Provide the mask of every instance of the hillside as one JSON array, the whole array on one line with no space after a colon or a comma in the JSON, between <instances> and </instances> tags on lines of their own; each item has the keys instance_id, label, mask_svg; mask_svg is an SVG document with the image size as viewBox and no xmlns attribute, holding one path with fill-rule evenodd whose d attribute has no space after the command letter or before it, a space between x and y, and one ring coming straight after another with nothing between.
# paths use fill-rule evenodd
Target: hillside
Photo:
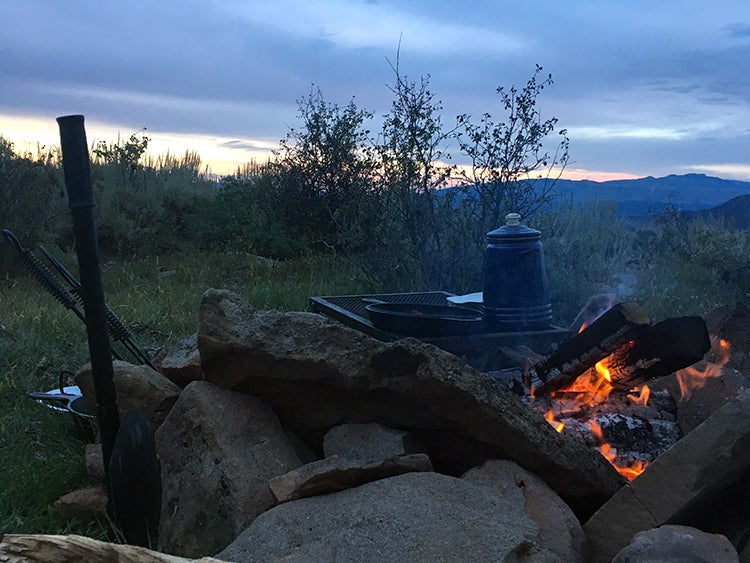
<instances>
[{"instance_id":1,"label":"hillside","mask_svg":"<svg viewBox=\"0 0 750 563\"><path fill-rule=\"evenodd\" d=\"M727 226L739 229L750 229L750 194L744 194L736 197L719 206L708 209L697 211L685 211L682 216L686 219L695 218L701 218L707 221L720 221Z\"/></svg>"},{"instance_id":2,"label":"hillside","mask_svg":"<svg viewBox=\"0 0 750 563\"><path fill-rule=\"evenodd\" d=\"M723 179L699 174L687 174L685 175L671 175L660 178L649 177L632 180L619 180L600 182L585 180L558 180L555 190L561 200L580 203L597 200L618 202L618 215L624 217L643 216L662 211L667 203L687 211L698 211L720 206L733 198L750 193L750 182Z\"/></svg>"}]
</instances>

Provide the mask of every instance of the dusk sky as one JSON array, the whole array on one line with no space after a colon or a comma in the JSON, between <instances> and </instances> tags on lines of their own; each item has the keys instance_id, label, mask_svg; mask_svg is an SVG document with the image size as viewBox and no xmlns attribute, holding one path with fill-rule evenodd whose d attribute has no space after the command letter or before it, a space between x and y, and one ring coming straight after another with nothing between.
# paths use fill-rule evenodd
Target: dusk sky
<instances>
[{"instance_id":1,"label":"dusk sky","mask_svg":"<svg viewBox=\"0 0 750 563\"><path fill-rule=\"evenodd\" d=\"M555 116L571 138L571 160L567 177L601 179L696 173L750 180L750 8L749 0L628 0L590 1L528 0L524 2L419 0L261 0L160 0L117 2L78 0L1 0L0 17L0 134L22 147L27 143L59 144L56 116L84 113L89 141L117 139L146 127L155 152L196 150L216 173L225 173L254 158L262 161L297 122L297 101L318 86L327 101L344 105L353 97L358 106L383 116L392 100L388 87L400 40L400 71L413 81L430 74L431 89L444 104L443 123L452 124L459 113L502 117L496 87L523 86L539 63L555 82L537 101L543 118ZM456 150L452 161L462 163Z\"/></svg>"}]
</instances>

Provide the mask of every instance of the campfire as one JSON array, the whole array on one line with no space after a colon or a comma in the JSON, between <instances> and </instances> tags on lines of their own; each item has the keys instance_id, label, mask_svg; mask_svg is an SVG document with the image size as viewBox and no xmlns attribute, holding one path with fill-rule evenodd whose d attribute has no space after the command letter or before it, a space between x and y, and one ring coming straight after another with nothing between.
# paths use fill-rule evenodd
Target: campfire
<instances>
[{"instance_id":1,"label":"campfire","mask_svg":"<svg viewBox=\"0 0 750 563\"><path fill-rule=\"evenodd\" d=\"M525 400L559 432L595 448L628 480L632 480L682 437L682 431L676 421L677 405L688 400L693 390L701 388L708 378L720 375L722 366L729 360L730 343L720 338L710 339L703 319L696 317L672 318L653 325L644 311L635 303L621 303L614 306L589 324L582 324L578 334L545 359L528 368L524 375ZM673 374L679 384L679 392L674 397L660 381ZM713 360L700 368L694 366L711 349Z\"/></svg>"}]
</instances>

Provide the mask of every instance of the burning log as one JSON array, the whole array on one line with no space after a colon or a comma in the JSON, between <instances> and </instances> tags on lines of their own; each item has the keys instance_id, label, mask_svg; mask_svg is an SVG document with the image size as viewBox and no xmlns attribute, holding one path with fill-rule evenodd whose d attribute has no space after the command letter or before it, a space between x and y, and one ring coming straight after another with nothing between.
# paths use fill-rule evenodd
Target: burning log
<instances>
[{"instance_id":1,"label":"burning log","mask_svg":"<svg viewBox=\"0 0 750 563\"><path fill-rule=\"evenodd\" d=\"M625 390L635 387L655 378L667 375L700 361L710 349L711 345L705 322L701 317L681 317L668 319L650 327L635 339L615 351L605 362L609 377L605 376L613 387Z\"/></svg>"},{"instance_id":2,"label":"burning log","mask_svg":"<svg viewBox=\"0 0 750 563\"><path fill-rule=\"evenodd\" d=\"M530 369L532 392L528 399L536 410L544 413L545 418L555 429L599 450L623 476L631 480L659 455L674 444L681 436L674 409L674 401L667 391L651 391L645 382L677 371L700 361L711 346L705 322L699 317L671 318L651 326L646 315L635 304L619 304L556 351ZM626 392L640 386L634 395Z\"/></svg>"},{"instance_id":3,"label":"burning log","mask_svg":"<svg viewBox=\"0 0 750 563\"><path fill-rule=\"evenodd\" d=\"M667 375L700 361L710 348L710 341L705 322L701 317L687 317L671 318L651 326L649 318L642 309L633 303L623 303L617 305L550 355L529 370L528 382L534 394L548 394L567 386L589 370L595 369L606 382L616 389L629 390L655 378Z\"/></svg>"},{"instance_id":4,"label":"burning log","mask_svg":"<svg viewBox=\"0 0 750 563\"><path fill-rule=\"evenodd\" d=\"M557 431L600 452L615 468L618 472L629 480L633 479L653 461L682 437L682 432L676 420L677 411L675 401L667 391L652 391L644 385L639 394L628 394L609 386L605 393L594 396L595 389L585 390L584 378L579 378L572 387L532 399L532 405L535 410L545 413L544 417Z\"/></svg>"},{"instance_id":5,"label":"burning log","mask_svg":"<svg viewBox=\"0 0 750 563\"><path fill-rule=\"evenodd\" d=\"M547 393L566 386L599 362L636 338L649 327L651 320L642 308L634 303L620 303L611 308L584 330L580 332L541 362L530 368L528 376L528 386L536 393Z\"/></svg>"}]
</instances>

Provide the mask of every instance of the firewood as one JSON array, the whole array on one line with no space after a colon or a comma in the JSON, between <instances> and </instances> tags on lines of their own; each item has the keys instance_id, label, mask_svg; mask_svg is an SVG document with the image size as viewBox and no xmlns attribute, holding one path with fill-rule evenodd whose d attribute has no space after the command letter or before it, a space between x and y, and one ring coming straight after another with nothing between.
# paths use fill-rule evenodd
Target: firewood
<instances>
[{"instance_id":1,"label":"firewood","mask_svg":"<svg viewBox=\"0 0 750 563\"><path fill-rule=\"evenodd\" d=\"M610 385L620 389L630 389L658 377L664 376L689 366L701 360L709 350L711 345L705 322L701 317L680 317L668 319L650 327L635 339L617 350L607 358L606 363L610 378Z\"/></svg>"},{"instance_id":2,"label":"firewood","mask_svg":"<svg viewBox=\"0 0 750 563\"><path fill-rule=\"evenodd\" d=\"M137 546L108 543L77 535L38 535L6 534L0 542L0 562L20 561L46 563L58 563L87 561L92 562L116 561L120 563L185 563L189 562L212 563L221 563L218 559L207 557L199 559L188 559L158 552Z\"/></svg>"},{"instance_id":3,"label":"firewood","mask_svg":"<svg viewBox=\"0 0 750 563\"><path fill-rule=\"evenodd\" d=\"M528 375L528 386L536 393L547 393L566 386L597 363L635 338L650 325L651 320L644 310L635 303L628 302L615 305L589 326L565 343L539 363L530 368Z\"/></svg>"}]
</instances>

